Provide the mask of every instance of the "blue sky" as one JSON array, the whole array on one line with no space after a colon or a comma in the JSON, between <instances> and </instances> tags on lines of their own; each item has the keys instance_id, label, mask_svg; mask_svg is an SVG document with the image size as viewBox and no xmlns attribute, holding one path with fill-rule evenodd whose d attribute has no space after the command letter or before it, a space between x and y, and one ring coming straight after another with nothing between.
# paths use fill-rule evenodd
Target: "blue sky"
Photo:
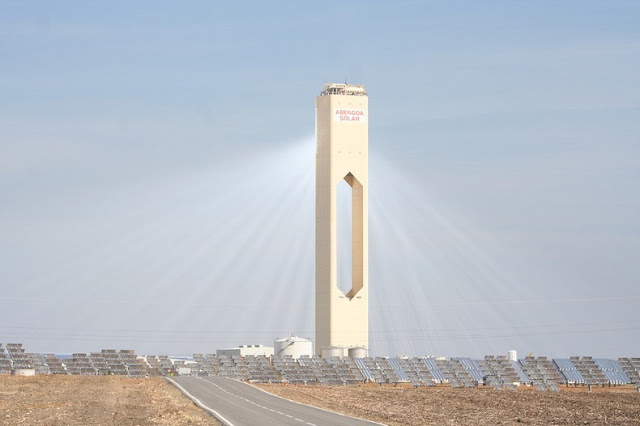
<instances>
[{"instance_id":1,"label":"blue sky","mask_svg":"<svg viewBox=\"0 0 640 426\"><path fill-rule=\"evenodd\" d=\"M326 80L366 84L370 103L370 225L371 351L376 355L499 355L510 349L542 355L639 356L640 312L640 5L634 1L490 2L326 2L321 4L230 2L57 2L1 1L0 6L0 306L3 313L0 342L22 341L30 351L86 352L107 347L134 348L139 353L193 353L246 343L267 343L290 332L313 338L314 99Z\"/></svg>"}]
</instances>

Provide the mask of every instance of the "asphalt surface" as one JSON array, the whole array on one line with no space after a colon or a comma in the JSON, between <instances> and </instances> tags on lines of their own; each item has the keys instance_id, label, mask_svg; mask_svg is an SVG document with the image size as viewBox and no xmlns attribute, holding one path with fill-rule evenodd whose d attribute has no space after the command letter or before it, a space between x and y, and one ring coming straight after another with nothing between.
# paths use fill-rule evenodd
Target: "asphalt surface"
<instances>
[{"instance_id":1,"label":"asphalt surface","mask_svg":"<svg viewBox=\"0 0 640 426\"><path fill-rule=\"evenodd\" d=\"M261 425L294 425L321 426L328 425L342 426L379 425L379 423L344 416L336 413L297 403L275 396L240 381L216 376L200 377L183 376L167 378L197 404L212 414L225 424L230 426Z\"/></svg>"}]
</instances>

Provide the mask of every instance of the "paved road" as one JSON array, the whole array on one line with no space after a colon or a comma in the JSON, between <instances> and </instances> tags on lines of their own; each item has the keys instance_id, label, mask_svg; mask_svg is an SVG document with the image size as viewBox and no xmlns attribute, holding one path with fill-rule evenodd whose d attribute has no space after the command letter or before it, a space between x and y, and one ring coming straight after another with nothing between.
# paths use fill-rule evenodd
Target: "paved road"
<instances>
[{"instance_id":1,"label":"paved road","mask_svg":"<svg viewBox=\"0 0 640 426\"><path fill-rule=\"evenodd\" d=\"M380 424L359 419L348 417L332 412L292 402L275 396L240 381L215 376L201 377L182 376L167 379L203 408L216 416L220 420L230 426L261 425L266 426L293 425L322 426L326 425L347 426L368 426Z\"/></svg>"}]
</instances>

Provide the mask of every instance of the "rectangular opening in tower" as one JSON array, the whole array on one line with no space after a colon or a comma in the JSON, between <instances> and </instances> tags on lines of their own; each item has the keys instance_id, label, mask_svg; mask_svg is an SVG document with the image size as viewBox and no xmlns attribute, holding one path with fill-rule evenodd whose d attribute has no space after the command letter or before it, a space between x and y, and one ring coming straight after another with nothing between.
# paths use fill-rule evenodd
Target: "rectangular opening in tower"
<instances>
[{"instance_id":1,"label":"rectangular opening in tower","mask_svg":"<svg viewBox=\"0 0 640 426\"><path fill-rule=\"evenodd\" d=\"M337 233L336 242L337 246L336 250L337 262L337 287L346 295L353 287L352 265L352 194L353 190L346 180L342 179L339 183L337 189L337 208L336 221Z\"/></svg>"}]
</instances>

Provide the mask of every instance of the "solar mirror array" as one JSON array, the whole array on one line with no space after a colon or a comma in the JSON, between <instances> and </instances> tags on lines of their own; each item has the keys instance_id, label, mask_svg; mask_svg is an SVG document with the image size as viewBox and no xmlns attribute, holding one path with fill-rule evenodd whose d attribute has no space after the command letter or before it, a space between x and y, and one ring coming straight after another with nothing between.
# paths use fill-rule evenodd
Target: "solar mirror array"
<instances>
[{"instance_id":1,"label":"solar mirror array","mask_svg":"<svg viewBox=\"0 0 640 426\"><path fill-rule=\"evenodd\" d=\"M32 374L115 375L134 377L165 376L175 375L220 376L258 383L287 383L301 385L354 386L362 383L395 384L404 383L420 386L446 385L456 388L468 388L483 385L499 389L513 389L522 384L544 391L559 391L560 387L570 385L613 386L633 384L640 388L640 358L623 358L615 359L593 358L589 356L551 359L531 356L515 361L503 356L488 355L479 361L464 357L367 357L363 358L303 356L299 358L280 357L198 354L182 359L177 359L162 355L137 356L133 350L104 349L93 353L75 353L68 356L28 353L21 343L8 343L5 348L0 343L0 374L10 374L18 370L32 370Z\"/></svg>"}]
</instances>

